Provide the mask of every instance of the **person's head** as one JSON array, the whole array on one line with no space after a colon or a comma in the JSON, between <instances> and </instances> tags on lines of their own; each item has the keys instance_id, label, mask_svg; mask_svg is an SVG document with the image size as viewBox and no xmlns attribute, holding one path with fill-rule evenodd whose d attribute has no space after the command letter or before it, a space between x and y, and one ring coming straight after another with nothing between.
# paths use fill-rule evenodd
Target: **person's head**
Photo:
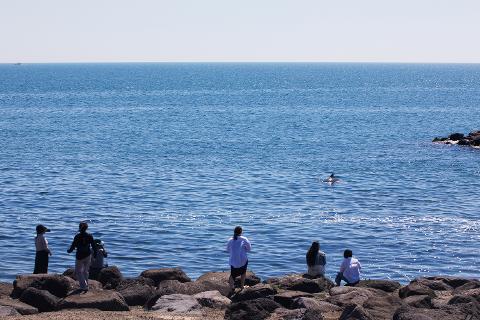
<instances>
[{"instance_id":1,"label":"person's head","mask_svg":"<svg viewBox=\"0 0 480 320\"><path fill-rule=\"evenodd\" d=\"M241 226L236 226L234 230L234 238L235 240L239 237L237 236L241 236L243 232L243 230Z\"/></svg>"},{"instance_id":2,"label":"person's head","mask_svg":"<svg viewBox=\"0 0 480 320\"><path fill-rule=\"evenodd\" d=\"M330 176L330 178L334 178L334 173L332 172Z\"/></svg>"},{"instance_id":3,"label":"person's head","mask_svg":"<svg viewBox=\"0 0 480 320\"><path fill-rule=\"evenodd\" d=\"M313 241L310 248L309 249L306 256L307 265L310 266L314 265L315 263L316 257L319 251L320 247L320 245L318 241Z\"/></svg>"},{"instance_id":4,"label":"person's head","mask_svg":"<svg viewBox=\"0 0 480 320\"><path fill-rule=\"evenodd\" d=\"M48 232L51 230L47 228L44 225L40 224L36 226L36 230L37 234L44 234L42 233Z\"/></svg>"},{"instance_id":5,"label":"person's head","mask_svg":"<svg viewBox=\"0 0 480 320\"><path fill-rule=\"evenodd\" d=\"M346 249L344 252L344 258L349 258L353 256L353 254L352 250Z\"/></svg>"},{"instance_id":6,"label":"person's head","mask_svg":"<svg viewBox=\"0 0 480 320\"><path fill-rule=\"evenodd\" d=\"M99 248L103 248L104 244L102 240L98 239L95 239L94 242L96 247Z\"/></svg>"},{"instance_id":7,"label":"person's head","mask_svg":"<svg viewBox=\"0 0 480 320\"><path fill-rule=\"evenodd\" d=\"M79 231L82 232L86 232L86 231L88 228L88 224L85 222L81 222L79 225Z\"/></svg>"}]
</instances>

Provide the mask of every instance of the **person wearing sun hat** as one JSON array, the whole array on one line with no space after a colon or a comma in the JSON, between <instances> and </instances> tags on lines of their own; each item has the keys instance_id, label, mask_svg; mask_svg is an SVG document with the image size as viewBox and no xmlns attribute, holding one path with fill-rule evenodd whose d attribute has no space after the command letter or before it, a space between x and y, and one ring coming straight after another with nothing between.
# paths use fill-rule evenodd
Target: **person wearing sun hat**
<instances>
[{"instance_id":1,"label":"person wearing sun hat","mask_svg":"<svg viewBox=\"0 0 480 320\"><path fill-rule=\"evenodd\" d=\"M52 254L48 246L48 242L45 237L45 233L51 230L40 224L36 226L36 231L37 235L35 238L35 244L36 250L35 261L34 274L48 273L48 268L49 258Z\"/></svg>"}]
</instances>

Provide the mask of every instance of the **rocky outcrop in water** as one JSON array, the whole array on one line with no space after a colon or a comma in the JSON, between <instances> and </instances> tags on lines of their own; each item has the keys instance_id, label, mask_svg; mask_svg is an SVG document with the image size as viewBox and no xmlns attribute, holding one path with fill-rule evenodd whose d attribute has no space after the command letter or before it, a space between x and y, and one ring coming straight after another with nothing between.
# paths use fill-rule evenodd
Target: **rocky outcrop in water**
<instances>
[{"instance_id":1,"label":"rocky outcrop in water","mask_svg":"<svg viewBox=\"0 0 480 320\"><path fill-rule=\"evenodd\" d=\"M462 146L469 146L473 147L480 148L480 130L476 131L473 131L466 135L462 133L453 133L451 134L447 137L437 137L433 139L433 142L437 143L450 144L454 144Z\"/></svg>"},{"instance_id":2,"label":"rocky outcrop in water","mask_svg":"<svg viewBox=\"0 0 480 320\"><path fill-rule=\"evenodd\" d=\"M431 320L438 319L468 320L480 319L480 280L443 276L418 278L403 286L399 282L388 280L363 280L355 287L337 287L327 278L310 279L300 274L295 274L267 279L263 282L250 271L247 278L250 285L242 290L238 289L232 294L228 290L228 272L210 272L192 281L179 269L158 269L145 272L137 278L119 278L120 270L112 273L113 279L119 280L118 284L111 286L115 281L106 281L102 288L100 282L91 282L95 285L86 293L79 293L71 278L61 275L19 275L13 285L0 283L0 315L30 314L68 309L95 309L105 311L129 311L131 306L144 304L144 308L153 314L169 317L201 318L232 320L277 320L296 319L300 320L333 319L355 319L359 320L380 319L408 320L413 319ZM212 311L216 316L212 318Z\"/></svg>"}]
</instances>

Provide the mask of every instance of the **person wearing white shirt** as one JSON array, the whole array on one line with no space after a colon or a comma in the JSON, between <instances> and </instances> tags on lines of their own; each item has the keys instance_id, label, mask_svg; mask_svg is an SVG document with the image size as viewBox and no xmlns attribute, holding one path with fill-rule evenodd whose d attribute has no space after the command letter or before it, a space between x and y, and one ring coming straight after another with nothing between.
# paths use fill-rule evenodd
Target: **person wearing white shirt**
<instances>
[{"instance_id":1,"label":"person wearing white shirt","mask_svg":"<svg viewBox=\"0 0 480 320\"><path fill-rule=\"evenodd\" d=\"M48 268L49 258L52 254L48 246L48 242L45 237L45 233L51 231L44 226L40 224L36 226L37 235L35 238L35 242L36 252L35 259L34 274L48 273Z\"/></svg>"},{"instance_id":2,"label":"person wearing white shirt","mask_svg":"<svg viewBox=\"0 0 480 320\"><path fill-rule=\"evenodd\" d=\"M240 226L236 226L234 230L234 236L230 238L227 244L227 252L229 252L229 263L231 267L231 273L229 278L229 282L232 293L235 288L235 278L239 276L241 277L241 289L245 288L244 287L245 280L248 262L247 252L251 251L251 245L249 241L246 237L242 236L243 230Z\"/></svg>"},{"instance_id":3,"label":"person wearing white shirt","mask_svg":"<svg viewBox=\"0 0 480 320\"><path fill-rule=\"evenodd\" d=\"M346 282L346 286L354 286L358 284L360 280L360 275L361 265L358 259L353 257L353 252L348 249L344 251L344 259L340 267L340 271L337 275L335 281L338 287L340 285L342 280Z\"/></svg>"}]
</instances>

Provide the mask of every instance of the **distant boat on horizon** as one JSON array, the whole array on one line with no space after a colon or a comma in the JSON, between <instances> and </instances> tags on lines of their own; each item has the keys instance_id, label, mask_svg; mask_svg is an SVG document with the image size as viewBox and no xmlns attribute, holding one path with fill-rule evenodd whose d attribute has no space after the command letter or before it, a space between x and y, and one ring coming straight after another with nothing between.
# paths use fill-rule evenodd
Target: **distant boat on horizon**
<instances>
[{"instance_id":1,"label":"distant boat on horizon","mask_svg":"<svg viewBox=\"0 0 480 320\"><path fill-rule=\"evenodd\" d=\"M22 64L23 63L18 62L13 64L16 65L18 66Z\"/></svg>"}]
</instances>

